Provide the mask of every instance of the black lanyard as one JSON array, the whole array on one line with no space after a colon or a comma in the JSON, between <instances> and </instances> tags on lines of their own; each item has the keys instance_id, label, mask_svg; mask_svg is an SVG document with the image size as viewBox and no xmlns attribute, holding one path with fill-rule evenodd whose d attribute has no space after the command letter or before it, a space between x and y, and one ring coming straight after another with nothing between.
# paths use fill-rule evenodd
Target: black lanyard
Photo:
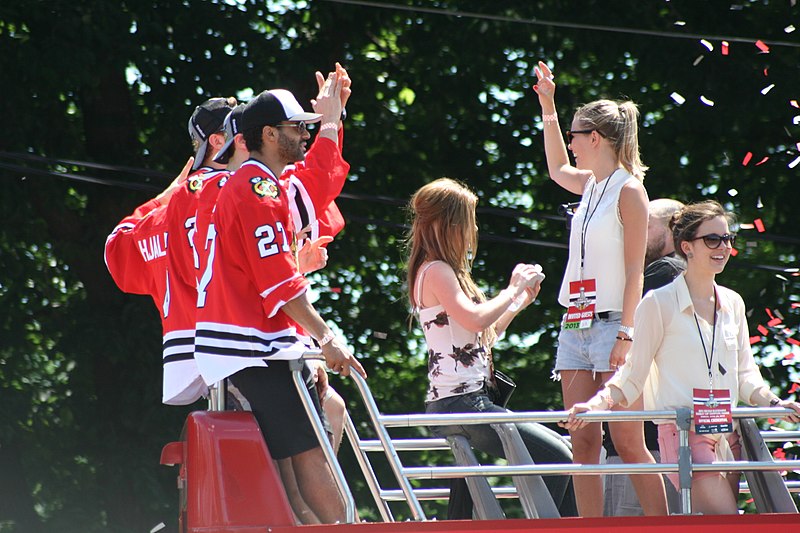
<instances>
[{"instance_id":1,"label":"black lanyard","mask_svg":"<svg viewBox=\"0 0 800 533\"><path fill-rule=\"evenodd\" d=\"M711 351L710 356L706 348L703 335L696 312L693 311L694 316L703 349L703 350L707 365L710 389L713 389L712 365L715 345L715 335L717 311L717 298L716 289L714 289L714 300L712 330L712 334Z\"/></svg>"},{"instance_id":2,"label":"black lanyard","mask_svg":"<svg viewBox=\"0 0 800 533\"><path fill-rule=\"evenodd\" d=\"M581 225L580 256L580 273L581 281L583 278L583 273L584 269L586 236L589 223L596 211L606 191L609 182L616 171L616 170L606 178L604 187L593 210L589 213L594 190L597 182L595 181L592 186L586 209L586 215L583 220Z\"/></svg>"}]
</instances>

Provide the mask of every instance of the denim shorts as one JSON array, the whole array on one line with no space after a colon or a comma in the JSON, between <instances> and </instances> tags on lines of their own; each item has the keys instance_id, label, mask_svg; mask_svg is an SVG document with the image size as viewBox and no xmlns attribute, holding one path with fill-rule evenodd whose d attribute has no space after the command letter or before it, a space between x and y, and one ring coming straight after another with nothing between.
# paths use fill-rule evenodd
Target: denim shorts
<instances>
[{"instance_id":1,"label":"denim shorts","mask_svg":"<svg viewBox=\"0 0 800 533\"><path fill-rule=\"evenodd\" d=\"M559 334L555 368L556 372L567 370L586 370L598 372L610 372L610 353L616 341L617 333L621 324L621 312L608 312L607 317L603 318L595 317L590 328L582 329L564 329L562 320L562 327Z\"/></svg>"}]
</instances>

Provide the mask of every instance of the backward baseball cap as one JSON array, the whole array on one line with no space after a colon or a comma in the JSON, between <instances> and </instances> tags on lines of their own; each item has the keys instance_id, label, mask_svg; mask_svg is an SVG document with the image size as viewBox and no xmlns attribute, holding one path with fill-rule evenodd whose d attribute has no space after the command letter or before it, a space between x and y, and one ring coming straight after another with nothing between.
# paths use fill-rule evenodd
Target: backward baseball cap
<instances>
[{"instance_id":1,"label":"backward baseball cap","mask_svg":"<svg viewBox=\"0 0 800 533\"><path fill-rule=\"evenodd\" d=\"M235 136L242 132L241 123L241 119L245 106L244 104L239 104L230 111L224 120L223 128L226 138L226 142L220 149L213 159L216 163L227 164L234 152L233 144L235 140Z\"/></svg>"},{"instance_id":2,"label":"backward baseball cap","mask_svg":"<svg viewBox=\"0 0 800 533\"><path fill-rule=\"evenodd\" d=\"M283 89L264 90L246 105L242 114L241 125L241 130L245 131L255 127L274 126L285 121L297 122L301 121L313 123L321 120L322 114L305 112L302 107L290 91Z\"/></svg>"},{"instance_id":3,"label":"backward baseball cap","mask_svg":"<svg viewBox=\"0 0 800 533\"><path fill-rule=\"evenodd\" d=\"M231 101L235 104L235 99L218 97L209 99L197 107L190 117L188 124L188 129L190 138L198 143L198 148L194 157L193 170L197 169L203 164L208 146L208 139L212 134L221 132L225 118L232 109Z\"/></svg>"}]
</instances>

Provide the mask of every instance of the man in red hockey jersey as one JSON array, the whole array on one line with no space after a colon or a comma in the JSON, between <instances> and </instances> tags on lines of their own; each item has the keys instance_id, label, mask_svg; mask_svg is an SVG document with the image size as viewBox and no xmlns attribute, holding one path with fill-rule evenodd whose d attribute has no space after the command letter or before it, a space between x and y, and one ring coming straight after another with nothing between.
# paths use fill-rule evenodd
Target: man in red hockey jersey
<instances>
[{"instance_id":1,"label":"man in red hockey jersey","mask_svg":"<svg viewBox=\"0 0 800 533\"><path fill-rule=\"evenodd\" d=\"M139 207L134 213L120 222L107 239L105 249L106 265L116 283L124 292L150 295L158 308L163 330L163 403L174 405L191 404L207 392L207 388L193 360L194 332L194 316L196 293L193 284L189 293L176 282L176 273L168 268L169 257L174 250L167 251L167 243L173 244L174 239L169 239L170 225L167 216L167 206L173 202L176 194L180 196L189 183L195 183L202 174L223 166L213 162L213 157L225 141L222 129L224 118L236 102L234 98L212 98L197 107L190 117L188 127L195 151L195 159L187 164L182 173L162 194ZM190 166L195 171L187 177Z\"/></svg>"},{"instance_id":2,"label":"man in red hockey jersey","mask_svg":"<svg viewBox=\"0 0 800 533\"><path fill-rule=\"evenodd\" d=\"M242 115L242 132L251 157L228 180L220 192L212 219L215 252L210 273L198 286L199 302L196 341L196 361L207 383L215 382L228 376L249 402L273 457L294 471L302 496L321 522L329 523L344 520L344 506L291 378L287 360L296 359L312 345L309 336L317 340L330 369L348 376L351 369L366 375L361 365L331 330L309 302L306 292L308 282L298 271L296 255L297 234L289 203L288 190L279 179L286 165L306 159L306 143L310 137L305 127L306 121L321 121L313 159L305 163L321 176L350 169L338 149L338 132L341 113L342 78L335 74L317 98L315 109L320 113L305 113L290 92L282 90L265 91L248 103ZM333 190L326 202L331 202L339 192Z\"/></svg>"},{"instance_id":3,"label":"man in red hockey jersey","mask_svg":"<svg viewBox=\"0 0 800 533\"><path fill-rule=\"evenodd\" d=\"M171 307L169 315L163 315L164 327L164 349L165 365L170 364L169 378L192 384L190 388L196 396L184 398L189 404L208 391L193 360L197 292L196 271L199 267L199 255L194 246L195 223L197 206L197 197L203 182L212 179L217 175L227 175L224 165L213 161L214 157L225 142L224 120L237 103L235 97L209 99L195 109L190 118L188 128L196 153L193 171L172 196L166 208L165 217L170 246L167 256L167 275L170 291Z\"/></svg>"}]
</instances>

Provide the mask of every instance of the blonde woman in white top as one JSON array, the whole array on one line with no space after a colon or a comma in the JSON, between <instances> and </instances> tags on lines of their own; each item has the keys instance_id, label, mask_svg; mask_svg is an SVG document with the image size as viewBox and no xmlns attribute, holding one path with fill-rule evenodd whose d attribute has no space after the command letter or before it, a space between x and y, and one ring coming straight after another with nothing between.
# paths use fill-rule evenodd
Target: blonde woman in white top
<instances>
[{"instance_id":1,"label":"blonde woman in white top","mask_svg":"<svg viewBox=\"0 0 800 533\"><path fill-rule=\"evenodd\" d=\"M736 406L740 401L757 406L785 406L800 414L800 403L779 399L764 381L752 356L744 303L739 294L715 283L715 276L722 272L729 258L736 237L729 230L729 215L717 202L707 201L686 206L674 215L670 224L677 253L687 260L687 270L673 282L646 295L636 310L637 332L628 361L607 383L603 389L587 402L573 406L565 426L574 429L585 425L574 415L591 410L601 410L617 404L628 405L643 396L646 409L667 410L692 406L697 399L709 395L703 391L715 391L718 402ZM695 472L692 481L692 509L703 514L732 514L737 513L738 475L713 472ZM730 427L717 427L713 433L689 432L693 463L739 459L741 448L738 434ZM659 445L662 462L677 463L678 435L674 422L664 420L659 422ZM797 423L800 417L794 413L786 419ZM669 479L677 486L677 474L669 474Z\"/></svg>"},{"instance_id":2,"label":"blonde woman in white top","mask_svg":"<svg viewBox=\"0 0 800 533\"><path fill-rule=\"evenodd\" d=\"M565 408L587 401L625 361L634 335L634 312L641 298L648 217L648 197L642 182L647 168L640 159L638 143L638 110L633 102L595 101L581 107L575 112L565 145L559 129L554 99L555 85L551 70L544 62L538 62L536 91L542 110L544 139L549 175L559 186L583 197L571 224L569 258L558 301L567 309L559 336L555 370L560 378ZM614 443L620 457L626 462L655 463L652 455L646 450L642 422L616 422L609 425ZM575 464L599 464L602 439L601 423L570 429ZM662 476L649 474L630 477L646 515L663 515L668 512ZM580 516L603 516L602 479L598 476L580 475L573 478ZM567 148L572 152L576 164L570 164Z\"/></svg>"}]
</instances>

